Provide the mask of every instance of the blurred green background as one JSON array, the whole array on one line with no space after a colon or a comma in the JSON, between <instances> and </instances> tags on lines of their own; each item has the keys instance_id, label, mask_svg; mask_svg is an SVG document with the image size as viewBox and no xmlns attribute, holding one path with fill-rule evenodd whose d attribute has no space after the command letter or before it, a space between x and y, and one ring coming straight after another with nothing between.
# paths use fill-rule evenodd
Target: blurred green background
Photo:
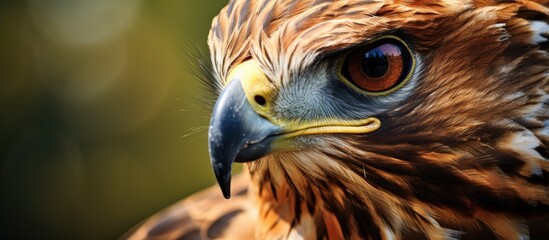
<instances>
[{"instance_id":1,"label":"blurred green background","mask_svg":"<svg viewBox=\"0 0 549 240\"><path fill-rule=\"evenodd\" d=\"M194 192L215 182L208 160L206 142L209 108L198 103L197 98L208 98L207 92L185 67L197 60L187 55L184 50L192 45L207 52L206 41L211 20L227 2L216 0L29 0L24 1L2 0L0 4L0 86L1 228L0 239L115 239L143 219Z\"/></svg>"}]
</instances>

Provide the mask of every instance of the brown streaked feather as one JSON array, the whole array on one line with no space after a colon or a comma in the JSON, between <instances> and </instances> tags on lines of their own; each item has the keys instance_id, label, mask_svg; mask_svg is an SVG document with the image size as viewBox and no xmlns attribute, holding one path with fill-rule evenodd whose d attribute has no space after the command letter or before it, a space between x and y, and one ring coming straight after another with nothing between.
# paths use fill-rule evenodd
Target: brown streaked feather
<instances>
[{"instance_id":1,"label":"brown streaked feather","mask_svg":"<svg viewBox=\"0 0 549 240\"><path fill-rule=\"evenodd\" d=\"M418 76L421 81L404 103L378 115L382 122L382 128L368 135L343 135L323 136L323 141L317 148L294 152L276 153L246 165L250 172L249 199L242 199L238 206L257 207L252 234L258 239L279 239L301 237L309 239L404 239L410 231L420 232L430 239L447 239L460 236L457 232L446 228L467 231L487 226L501 239L516 239L529 235L524 223L534 220L546 225L549 212L549 43L533 43L532 21L549 22L548 1L451 0L439 1L345 1L233 0L214 20L209 38L210 51L217 81L223 85L232 66L250 57L257 61L275 86L283 86L302 73L319 58L352 48L380 35L397 31L408 37L412 49L422 56ZM235 216L243 216L238 207L229 204L226 210L212 210L202 207L190 219L187 210L177 214L179 206L167 211L186 217L166 218L157 216L146 222L136 233L149 233L157 227L164 229L163 219L177 219L167 223L175 235L199 230L204 238L210 224L231 218L234 224L238 224ZM222 208L216 201L223 202L220 194L213 192L206 205ZM193 202L210 197L205 194L185 201L180 209L191 209ZM188 219L192 224L181 224L181 219Z\"/></svg>"}]
</instances>

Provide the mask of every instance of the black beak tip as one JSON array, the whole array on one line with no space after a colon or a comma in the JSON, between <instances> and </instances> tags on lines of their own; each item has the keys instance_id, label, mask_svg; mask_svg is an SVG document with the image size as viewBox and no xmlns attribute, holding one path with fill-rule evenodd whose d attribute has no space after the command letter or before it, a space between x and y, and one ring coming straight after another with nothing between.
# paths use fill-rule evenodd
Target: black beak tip
<instances>
[{"instance_id":1,"label":"black beak tip","mask_svg":"<svg viewBox=\"0 0 549 240\"><path fill-rule=\"evenodd\" d=\"M225 199L229 199L231 195L230 188L231 190L231 177L230 170L227 174L223 171L215 171L216 173L216 177L218 184L220 187L223 195Z\"/></svg>"},{"instance_id":2,"label":"black beak tip","mask_svg":"<svg viewBox=\"0 0 549 240\"><path fill-rule=\"evenodd\" d=\"M223 185L220 185L221 187L222 192L225 199L229 199L231 197L230 188L230 180L228 181Z\"/></svg>"}]
</instances>

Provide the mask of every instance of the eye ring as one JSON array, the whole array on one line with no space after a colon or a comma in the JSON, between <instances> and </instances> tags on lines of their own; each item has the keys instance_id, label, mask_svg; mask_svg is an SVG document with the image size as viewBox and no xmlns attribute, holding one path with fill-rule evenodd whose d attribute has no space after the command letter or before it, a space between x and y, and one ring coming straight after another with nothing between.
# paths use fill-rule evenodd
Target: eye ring
<instances>
[{"instance_id":1,"label":"eye ring","mask_svg":"<svg viewBox=\"0 0 549 240\"><path fill-rule=\"evenodd\" d=\"M403 40L393 35L386 35L377 38L360 47L355 48L347 53L340 61L338 75L339 79L358 92L365 95L376 96L381 96L391 94L404 86L411 78L415 69L416 63L411 50Z\"/></svg>"}]
</instances>

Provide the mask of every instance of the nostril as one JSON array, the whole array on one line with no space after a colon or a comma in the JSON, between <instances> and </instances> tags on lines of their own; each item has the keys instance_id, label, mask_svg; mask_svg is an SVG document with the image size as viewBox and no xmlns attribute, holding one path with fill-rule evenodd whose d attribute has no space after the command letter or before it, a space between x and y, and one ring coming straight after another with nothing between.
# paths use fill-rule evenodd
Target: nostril
<instances>
[{"instance_id":1,"label":"nostril","mask_svg":"<svg viewBox=\"0 0 549 240\"><path fill-rule=\"evenodd\" d=\"M255 95L254 98L255 102L260 105L262 106L266 104L266 100L263 96L257 95Z\"/></svg>"}]
</instances>

